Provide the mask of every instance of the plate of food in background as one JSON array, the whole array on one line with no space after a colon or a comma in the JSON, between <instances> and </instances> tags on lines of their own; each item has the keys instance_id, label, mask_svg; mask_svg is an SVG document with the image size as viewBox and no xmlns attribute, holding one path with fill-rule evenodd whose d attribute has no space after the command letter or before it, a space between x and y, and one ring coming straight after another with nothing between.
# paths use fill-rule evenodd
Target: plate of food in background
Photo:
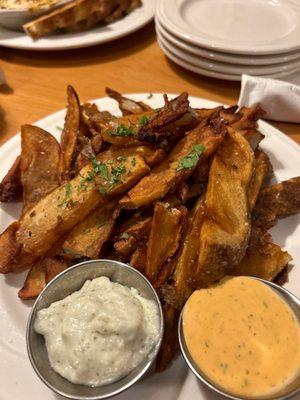
<instances>
[{"instance_id":1,"label":"plate of food in background","mask_svg":"<svg viewBox=\"0 0 300 400\"><path fill-rule=\"evenodd\" d=\"M85 47L112 41L129 34L139 29L149 22L154 17L156 1L152 0L38 0L32 2L26 1L2 0L0 4L0 45L7 47L32 50L61 50Z\"/></svg>"},{"instance_id":2,"label":"plate of food in background","mask_svg":"<svg viewBox=\"0 0 300 400\"><path fill-rule=\"evenodd\" d=\"M22 397L52 399L52 393L37 380L26 356L25 332L32 301L56 275L82 260L105 258L127 262L147 277L160 297L164 314L164 335L155 370L164 373L154 374L118 397L122 400L153 396L166 399L212 398L187 370L178 352L177 327L180 311L194 288L207 286L227 275L249 275L281 283L299 297L299 265L300 210L299 147L282 133L260 119L265 114L260 107L250 108L224 107L213 102L187 95L138 94L125 97L111 89L106 90L109 96L82 105L74 89L69 86L67 108L37 122L36 126L22 125L21 132L2 146L0 151L1 177L0 295L2 364L0 368L0 382L8 400Z\"/></svg>"}]
</instances>

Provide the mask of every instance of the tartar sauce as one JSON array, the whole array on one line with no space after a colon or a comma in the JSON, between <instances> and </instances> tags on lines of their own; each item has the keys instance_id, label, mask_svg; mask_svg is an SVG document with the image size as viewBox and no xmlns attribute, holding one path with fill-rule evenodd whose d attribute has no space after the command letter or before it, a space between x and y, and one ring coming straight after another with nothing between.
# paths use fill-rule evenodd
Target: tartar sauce
<instances>
[{"instance_id":1,"label":"tartar sauce","mask_svg":"<svg viewBox=\"0 0 300 400\"><path fill-rule=\"evenodd\" d=\"M225 278L220 284L208 289L202 289L194 292L185 305L183 317L183 327L185 342L193 359L201 371L213 381L226 390L241 397L262 398L277 393L297 377L300 373L300 328L296 317L284 300L270 288L259 281L246 277Z\"/></svg>"},{"instance_id":2,"label":"tartar sauce","mask_svg":"<svg viewBox=\"0 0 300 400\"><path fill-rule=\"evenodd\" d=\"M114 382L125 376L146 358L155 346L159 338L159 317L158 308L154 301L142 297L136 289L126 287L118 283L111 282L107 277L100 277L90 281L86 281L82 288L60 301L52 303L48 308L39 311L34 327L37 332L44 335L50 363L53 369L62 376L73 383L94 386L100 386Z\"/></svg>"}]
</instances>

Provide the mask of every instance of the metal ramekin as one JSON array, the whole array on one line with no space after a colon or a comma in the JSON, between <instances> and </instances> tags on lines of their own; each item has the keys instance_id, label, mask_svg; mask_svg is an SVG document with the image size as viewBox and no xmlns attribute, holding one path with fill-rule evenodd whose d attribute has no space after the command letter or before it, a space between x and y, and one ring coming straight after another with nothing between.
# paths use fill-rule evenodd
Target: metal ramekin
<instances>
[{"instance_id":1,"label":"metal ramekin","mask_svg":"<svg viewBox=\"0 0 300 400\"><path fill-rule=\"evenodd\" d=\"M286 400L300 393L300 375L289 385L282 391L267 397L266 396L260 397L239 397L225 390L210 379L201 371L194 361L190 353L189 352L185 342L183 330L183 319L184 307L179 317L178 330L179 341L182 354L187 364L196 377L211 390L227 398L234 400ZM259 278L251 277L252 279L256 279L271 287L274 290L283 298L293 311L300 322L300 299L287 290L271 282Z\"/></svg>"},{"instance_id":2,"label":"metal ramekin","mask_svg":"<svg viewBox=\"0 0 300 400\"><path fill-rule=\"evenodd\" d=\"M163 314L161 305L158 297L154 289L148 280L139 272L133 268L120 262L109 260L93 260L80 263L62 272L47 285L35 302L28 321L26 335L28 356L35 371L39 377L50 389L59 394L70 399L79 400L96 400L105 399L115 395L127 389L143 377L150 368L155 359L160 347L163 335ZM86 280L90 280L101 276L107 276L114 282L120 283L128 287L133 287L137 289L142 296L154 300L158 307L160 323L159 332L159 339L156 345L146 359L125 377L114 383L99 387L93 387L71 383L53 370L50 365L43 336L35 332L33 326L38 311L49 306L54 302L62 299L81 288Z\"/></svg>"}]
</instances>

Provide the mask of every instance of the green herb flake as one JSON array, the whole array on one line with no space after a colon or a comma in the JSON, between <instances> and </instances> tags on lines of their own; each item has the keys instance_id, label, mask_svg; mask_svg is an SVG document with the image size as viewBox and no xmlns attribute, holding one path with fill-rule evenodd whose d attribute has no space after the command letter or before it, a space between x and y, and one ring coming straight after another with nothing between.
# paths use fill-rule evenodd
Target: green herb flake
<instances>
[{"instance_id":1,"label":"green herb flake","mask_svg":"<svg viewBox=\"0 0 300 400\"><path fill-rule=\"evenodd\" d=\"M107 190L105 188L101 187L99 189L100 194L104 196L108 195L107 194Z\"/></svg>"},{"instance_id":2,"label":"green herb flake","mask_svg":"<svg viewBox=\"0 0 300 400\"><path fill-rule=\"evenodd\" d=\"M197 164L201 155L203 154L204 148L202 145L195 145L193 150L185 157L182 158L179 162L177 169L177 171L181 171L186 169L190 169L194 168Z\"/></svg>"},{"instance_id":3,"label":"green herb flake","mask_svg":"<svg viewBox=\"0 0 300 400\"><path fill-rule=\"evenodd\" d=\"M91 229L87 229L82 233L87 234L91 232Z\"/></svg>"},{"instance_id":4,"label":"green herb flake","mask_svg":"<svg viewBox=\"0 0 300 400\"><path fill-rule=\"evenodd\" d=\"M62 132L63 130L63 128L59 126L56 126L56 128L57 130Z\"/></svg>"},{"instance_id":5,"label":"green herb flake","mask_svg":"<svg viewBox=\"0 0 300 400\"><path fill-rule=\"evenodd\" d=\"M65 187L65 197L63 201L59 204L58 203L58 207L67 206L67 204L70 200L70 198L72 194L72 185L69 183L67 183Z\"/></svg>"},{"instance_id":6,"label":"green herb flake","mask_svg":"<svg viewBox=\"0 0 300 400\"><path fill-rule=\"evenodd\" d=\"M122 124L118 126L116 130L109 131L109 135L111 136L128 137L134 136L134 132L131 127L127 127L123 124Z\"/></svg>"},{"instance_id":7,"label":"green herb flake","mask_svg":"<svg viewBox=\"0 0 300 400\"><path fill-rule=\"evenodd\" d=\"M136 164L136 159L134 156L131 160L131 165L134 167Z\"/></svg>"},{"instance_id":8,"label":"green herb flake","mask_svg":"<svg viewBox=\"0 0 300 400\"><path fill-rule=\"evenodd\" d=\"M148 117L145 115L143 115L139 120L139 125L142 126L146 125L149 121L149 117Z\"/></svg>"},{"instance_id":9,"label":"green herb flake","mask_svg":"<svg viewBox=\"0 0 300 400\"><path fill-rule=\"evenodd\" d=\"M152 92L151 94L150 92L149 95L148 94L147 99L151 99L153 96Z\"/></svg>"},{"instance_id":10,"label":"green herb flake","mask_svg":"<svg viewBox=\"0 0 300 400\"><path fill-rule=\"evenodd\" d=\"M102 176L105 180L106 180L110 179L108 177L108 169L106 165L105 164L101 164L100 167L100 172Z\"/></svg>"}]
</instances>

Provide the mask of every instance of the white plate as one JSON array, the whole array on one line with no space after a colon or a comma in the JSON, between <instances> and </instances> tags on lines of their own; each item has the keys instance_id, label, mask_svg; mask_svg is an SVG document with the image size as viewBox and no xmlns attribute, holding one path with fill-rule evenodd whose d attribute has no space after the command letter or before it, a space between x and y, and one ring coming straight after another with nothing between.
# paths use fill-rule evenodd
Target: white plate
<instances>
[{"instance_id":1,"label":"white plate","mask_svg":"<svg viewBox=\"0 0 300 400\"><path fill-rule=\"evenodd\" d=\"M227 74L234 74L239 75L244 74L256 76L261 76L280 73L290 73L290 71L299 70L300 68L300 60L291 62L265 66L259 65L261 66L238 65L216 61L208 60L205 58L193 54L187 51L184 51L175 45L166 38L162 32L161 33L157 25L157 35L160 42L165 48L173 53L177 56L183 59L187 62L205 69Z\"/></svg>"},{"instance_id":2,"label":"white plate","mask_svg":"<svg viewBox=\"0 0 300 400\"><path fill-rule=\"evenodd\" d=\"M148 23L154 17L156 4L156 0L142 0L142 6L121 19L108 25L95 27L95 28L87 31L75 33L63 33L50 35L35 41L23 32L17 32L0 27L0 46L3 46L13 48L31 50L62 50L86 47L115 40L131 33L139 29Z\"/></svg>"},{"instance_id":3,"label":"white plate","mask_svg":"<svg viewBox=\"0 0 300 400\"><path fill-rule=\"evenodd\" d=\"M229 54L215 51L196 46L184 41L177 37L167 30L167 27L164 26L161 21L159 21L156 15L155 22L157 27L161 34L167 39L174 45L178 47L182 50L213 61L219 61L227 63L249 65L265 65L283 63L289 62L295 60L300 60L300 51L293 52L289 53L284 53L279 55L261 56L257 56L253 55L249 56L233 54Z\"/></svg>"},{"instance_id":4,"label":"white plate","mask_svg":"<svg viewBox=\"0 0 300 400\"><path fill-rule=\"evenodd\" d=\"M158 37L158 42L160 47L167 57L175 63L184 68L190 71L206 76L214 78L232 81L241 81L241 74L231 74L223 72L220 72L213 70L206 69L198 66L187 61L187 56L181 57L177 56L174 52L170 50L161 42ZM263 77L276 79L291 75L297 72L297 69L291 71L272 74L263 75Z\"/></svg>"},{"instance_id":5,"label":"white plate","mask_svg":"<svg viewBox=\"0 0 300 400\"><path fill-rule=\"evenodd\" d=\"M300 6L298 0L213 0L159 0L157 11L159 18L171 32L182 39L198 46L224 52L244 54L277 54L300 49Z\"/></svg>"},{"instance_id":6,"label":"white plate","mask_svg":"<svg viewBox=\"0 0 300 400\"><path fill-rule=\"evenodd\" d=\"M1 331L0 342L0 352L1 356L0 371L1 400L57 400L62 398L54 395L36 376L27 357L25 339L26 322L33 302L21 302L17 296L17 291L24 279L25 273L18 275L0 275L0 327ZM204 400L215 400L220 399L201 386L188 369L180 356L172 366L166 372L148 377L142 382L120 395L115 397L116 400L138 400L142 399L185 400L195 399ZM299 174L300 168L300 150L296 143L280 132L265 122L260 122L260 129L266 136L262 146L270 156L278 180L288 179ZM289 251L294 258L294 265L300 265L299 243L300 239L300 214L282 220L273 230L273 236L276 242ZM17 135L0 148L0 179L4 176L13 161L20 151L20 135ZM57 127L63 125L65 109L37 122L36 124L52 133L58 138L60 133ZM1 231L18 216L20 209L18 204L2 204L0 210L0 225ZM286 287L298 296L300 295L300 268L293 267L289 275L289 281ZM143 101L156 108L163 104L162 94L155 94L149 101L148 94L128 95L137 100ZM95 101L100 108L118 114L118 109L116 103L110 99L105 98ZM202 99L191 97L191 106L196 107L203 107L210 108L219 105L213 102Z\"/></svg>"}]
</instances>

